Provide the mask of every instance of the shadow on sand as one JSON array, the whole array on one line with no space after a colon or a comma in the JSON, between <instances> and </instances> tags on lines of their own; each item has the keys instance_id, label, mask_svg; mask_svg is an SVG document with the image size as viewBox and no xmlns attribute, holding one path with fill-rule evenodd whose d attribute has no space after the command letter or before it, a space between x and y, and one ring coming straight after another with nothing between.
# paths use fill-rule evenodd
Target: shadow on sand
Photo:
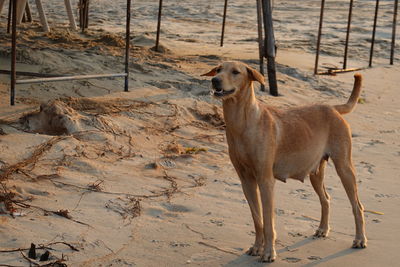
<instances>
[{"instance_id":1,"label":"shadow on sand","mask_svg":"<svg viewBox=\"0 0 400 267\"><path fill-rule=\"evenodd\" d=\"M234 260L224 265L224 267L255 266L268 266L272 263L266 263L260 262L260 258L258 255L257 257L246 255L248 254L243 254ZM351 254L360 251L357 249L347 248L337 252L333 254L317 260L307 263L298 262L297 266L308 267L316 266L320 264L328 262L331 260ZM294 250L301 247L318 240L317 238L310 237L296 243L291 246L277 250L278 256L282 253ZM278 259L279 262L279 257Z\"/></svg>"}]
</instances>

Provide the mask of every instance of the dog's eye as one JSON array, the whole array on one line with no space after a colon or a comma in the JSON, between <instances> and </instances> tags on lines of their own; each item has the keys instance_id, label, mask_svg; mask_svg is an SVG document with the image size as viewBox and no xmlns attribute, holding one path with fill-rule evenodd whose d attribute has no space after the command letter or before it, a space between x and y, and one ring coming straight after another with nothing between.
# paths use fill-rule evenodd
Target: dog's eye
<instances>
[{"instance_id":1,"label":"dog's eye","mask_svg":"<svg viewBox=\"0 0 400 267\"><path fill-rule=\"evenodd\" d=\"M234 70L231 72L235 75L239 74L240 72L236 70Z\"/></svg>"},{"instance_id":2,"label":"dog's eye","mask_svg":"<svg viewBox=\"0 0 400 267\"><path fill-rule=\"evenodd\" d=\"M222 72L221 71L221 68L219 68L215 71L218 73Z\"/></svg>"}]
</instances>

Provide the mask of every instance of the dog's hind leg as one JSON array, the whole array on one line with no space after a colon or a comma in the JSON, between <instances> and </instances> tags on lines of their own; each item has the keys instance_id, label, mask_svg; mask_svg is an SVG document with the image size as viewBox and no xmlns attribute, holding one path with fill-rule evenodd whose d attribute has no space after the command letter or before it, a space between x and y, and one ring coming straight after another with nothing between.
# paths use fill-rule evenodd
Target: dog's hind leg
<instances>
[{"instance_id":1,"label":"dog's hind leg","mask_svg":"<svg viewBox=\"0 0 400 267\"><path fill-rule=\"evenodd\" d=\"M261 256L263 252L264 240L263 225L263 221L261 207L260 192L257 184L255 178L250 175L246 175L242 172L239 176L240 176L242 186L244 194L247 200L250 207L251 212L254 223L255 231L256 235L254 244L246 253L253 256Z\"/></svg>"},{"instance_id":2,"label":"dog's hind leg","mask_svg":"<svg viewBox=\"0 0 400 267\"><path fill-rule=\"evenodd\" d=\"M329 220L330 198L325 188L324 181L324 172L326 164L326 160L322 159L316 173L310 173L310 180L312 185L320 200L321 206L321 217L320 224L314 235L314 236L319 237L324 237L328 236L330 228L329 227Z\"/></svg>"},{"instance_id":3,"label":"dog's hind leg","mask_svg":"<svg viewBox=\"0 0 400 267\"><path fill-rule=\"evenodd\" d=\"M344 187L348 197L351 203L353 212L355 219L356 232L355 239L352 246L354 248L365 248L367 245L367 239L365 233L365 223L363 211L363 207L360 201L358 196L356 180L355 175L354 168L352 164L350 156L351 154L351 150L346 153L340 157L332 158L334 162L336 170L339 176Z\"/></svg>"}]
</instances>

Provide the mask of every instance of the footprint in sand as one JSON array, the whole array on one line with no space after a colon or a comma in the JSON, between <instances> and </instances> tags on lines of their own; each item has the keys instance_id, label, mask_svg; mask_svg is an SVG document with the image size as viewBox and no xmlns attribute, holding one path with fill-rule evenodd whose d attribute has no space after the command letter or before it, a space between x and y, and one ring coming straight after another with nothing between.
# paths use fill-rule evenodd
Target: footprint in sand
<instances>
[{"instance_id":1,"label":"footprint in sand","mask_svg":"<svg viewBox=\"0 0 400 267\"><path fill-rule=\"evenodd\" d=\"M210 222L218 226L224 226L224 221L222 220L210 219Z\"/></svg>"},{"instance_id":2,"label":"footprint in sand","mask_svg":"<svg viewBox=\"0 0 400 267\"><path fill-rule=\"evenodd\" d=\"M371 139L367 144L371 146L378 144L386 144L382 141L377 139Z\"/></svg>"},{"instance_id":3,"label":"footprint in sand","mask_svg":"<svg viewBox=\"0 0 400 267\"><path fill-rule=\"evenodd\" d=\"M362 161L359 163L363 168L366 168L368 172L372 174L374 173L374 167L376 166L368 162Z\"/></svg>"},{"instance_id":4,"label":"footprint in sand","mask_svg":"<svg viewBox=\"0 0 400 267\"><path fill-rule=\"evenodd\" d=\"M309 256L308 259L311 260L321 260L322 258L318 256Z\"/></svg>"},{"instance_id":5,"label":"footprint in sand","mask_svg":"<svg viewBox=\"0 0 400 267\"><path fill-rule=\"evenodd\" d=\"M297 190L293 190L289 193L292 194L293 194L300 197L302 199L307 199L313 194L304 189L295 189Z\"/></svg>"},{"instance_id":6,"label":"footprint in sand","mask_svg":"<svg viewBox=\"0 0 400 267\"><path fill-rule=\"evenodd\" d=\"M284 257L286 258L281 259L290 263L296 263L302 260L300 258L292 257Z\"/></svg>"},{"instance_id":7,"label":"footprint in sand","mask_svg":"<svg viewBox=\"0 0 400 267\"><path fill-rule=\"evenodd\" d=\"M190 212L193 210L183 205L167 203L164 203L161 205L169 211L172 212L182 212L180 213Z\"/></svg>"},{"instance_id":8,"label":"footprint in sand","mask_svg":"<svg viewBox=\"0 0 400 267\"><path fill-rule=\"evenodd\" d=\"M192 246L188 243L184 243L175 241L172 241L169 243L171 247L187 247Z\"/></svg>"}]
</instances>

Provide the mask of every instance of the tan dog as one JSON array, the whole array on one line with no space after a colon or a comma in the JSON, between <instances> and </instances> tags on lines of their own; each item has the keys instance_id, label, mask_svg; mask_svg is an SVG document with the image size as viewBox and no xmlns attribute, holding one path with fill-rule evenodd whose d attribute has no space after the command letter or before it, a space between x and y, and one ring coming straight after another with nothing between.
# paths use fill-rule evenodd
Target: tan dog
<instances>
[{"instance_id":1,"label":"tan dog","mask_svg":"<svg viewBox=\"0 0 400 267\"><path fill-rule=\"evenodd\" d=\"M349 126L341 115L352 111L360 95L362 78L361 74L356 74L353 92L346 104L333 106L325 105L314 105L281 110L271 107L257 101L253 87L253 80L264 84L264 78L259 72L240 62L224 62L202 76L216 76L212 79L213 95L222 100L224 117L226 124L226 133L230 158L240 178L245 196L249 204L254 222L256 235L254 245L246 252L251 255L260 255L262 261L271 262L276 259L275 242L276 236L274 228L274 207L273 196L275 180L285 181L288 177L304 181L305 177L309 174L312 185L319 197L322 208L322 213L319 227L314 236L321 237L327 236L329 231L329 196L326 191L323 180L324 176L324 170L327 160L331 158L351 203L355 219L356 233L352 248L365 248L367 244L365 232L363 209L358 197L356 182L351 156L351 135Z\"/></svg>"}]
</instances>

